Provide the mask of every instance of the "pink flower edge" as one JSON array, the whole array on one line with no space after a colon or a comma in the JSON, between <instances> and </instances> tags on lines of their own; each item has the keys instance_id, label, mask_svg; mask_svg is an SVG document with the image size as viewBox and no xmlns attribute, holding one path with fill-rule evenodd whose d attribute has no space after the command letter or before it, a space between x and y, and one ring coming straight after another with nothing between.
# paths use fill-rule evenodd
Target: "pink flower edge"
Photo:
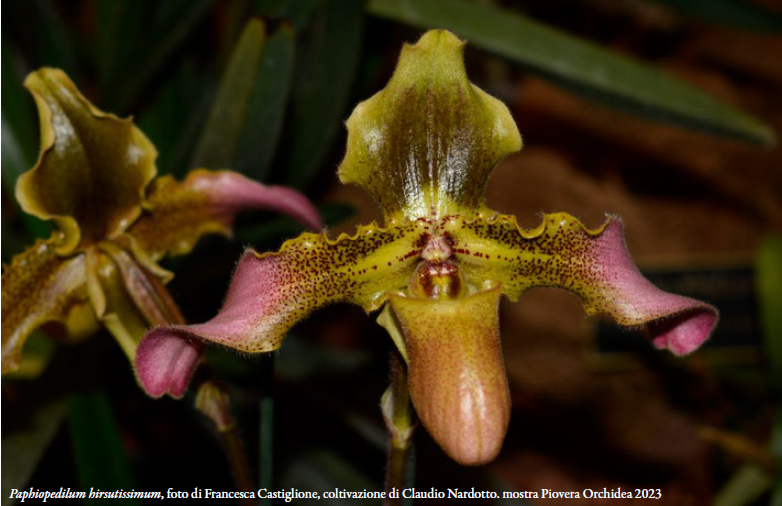
<instances>
[{"instance_id":1,"label":"pink flower edge","mask_svg":"<svg viewBox=\"0 0 782 506\"><path fill-rule=\"evenodd\" d=\"M211 177L194 180L194 190L200 191L209 196L214 205L221 207L227 216L232 216L245 209L265 209L277 211L288 215L302 223L313 230L319 230L323 228L323 222L317 210L309 200L301 193L288 187L271 185L264 185L239 174L229 171L219 171Z\"/></svg>"},{"instance_id":2,"label":"pink flower edge","mask_svg":"<svg viewBox=\"0 0 782 506\"><path fill-rule=\"evenodd\" d=\"M138 347L135 361L137 378L144 390L153 398L159 398L166 394L178 399L184 395L193 374L200 361L204 346L199 342L177 333L162 332L153 330L143 338Z\"/></svg>"},{"instance_id":3,"label":"pink flower edge","mask_svg":"<svg viewBox=\"0 0 782 506\"><path fill-rule=\"evenodd\" d=\"M610 217L610 221L599 237L593 252L595 258L599 259L610 293L608 297L615 305L616 315L620 324L641 324L648 331L655 347L659 349L668 349L674 354L680 356L691 353L701 346L710 336L718 320L718 311L714 306L695 299L666 292L658 288L642 275L630 256L625 243L621 219Z\"/></svg>"}]
</instances>

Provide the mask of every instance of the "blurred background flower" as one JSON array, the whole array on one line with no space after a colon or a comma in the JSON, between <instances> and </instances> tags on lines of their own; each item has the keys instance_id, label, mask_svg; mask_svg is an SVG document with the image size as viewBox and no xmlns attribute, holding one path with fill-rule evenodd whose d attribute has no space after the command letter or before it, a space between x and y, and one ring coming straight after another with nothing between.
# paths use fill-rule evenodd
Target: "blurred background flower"
<instances>
[{"instance_id":1,"label":"blurred background flower","mask_svg":"<svg viewBox=\"0 0 782 506\"><path fill-rule=\"evenodd\" d=\"M35 237L49 237L48 225L20 211L12 196L16 177L34 165L38 142L34 106L20 85L26 73L45 64L65 69L91 101L124 117L129 111L160 152L158 172L182 177L190 167L230 168L263 182L295 185L315 200L334 234L381 217L370 197L356 187L339 185L335 172L346 142L343 124L354 104L382 88L392 71L402 41L415 41L425 27L446 27L469 42L465 60L472 81L509 105L527 147L497 167L488 186L488 204L528 227L539 225L538 212L566 211L595 228L607 211L624 216L629 249L646 275L660 287L706 300L720 308L722 319L709 347L686 359L670 359L628 334L584 317L576 297L548 290L533 291L502 310L503 345L513 404L508 440L495 463L483 469L465 469L451 463L423 431L418 431L416 488L455 487L496 490L557 490L661 488L665 504L766 504L782 495L778 484L782 347L780 278L782 213L782 155L774 139L782 124L780 52L782 10L771 0L687 0L469 2L452 0L292 1L5 1L2 56L2 259L6 263ZM123 353L106 338L60 346L56 327L30 337L19 374L3 378L3 491L24 486L153 490L233 487L216 438L209 440L188 403L149 400L135 384ZM377 402L386 385L387 356L393 345L382 329L353 307L334 305L298 325L275 358L248 360L216 348L209 358L232 391L253 464L266 484L310 490L382 488L386 436ZM163 262L178 275L168 286L188 321L204 321L216 313L244 244L269 251L302 230L294 221L259 212L239 218L234 241L216 237L204 241L189 256Z\"/></svg>"}]
</instances>

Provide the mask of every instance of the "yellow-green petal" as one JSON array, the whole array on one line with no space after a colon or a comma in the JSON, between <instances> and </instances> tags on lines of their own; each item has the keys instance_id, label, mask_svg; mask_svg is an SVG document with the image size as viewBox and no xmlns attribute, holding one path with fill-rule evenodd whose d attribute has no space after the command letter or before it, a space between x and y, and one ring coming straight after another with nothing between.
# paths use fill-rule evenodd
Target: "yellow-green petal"
<instances>
[{"instance_id":1,"label":"yellow-green petal","mask_svg":"<svg viewBox=\"0 0 782 506\"><path fill-rule=\"evenodd\" d=\"M483 209L485 187L491 171L502 158L520 149L522 144L518 130L506 106L470 83L466 74L463 61L464 43L445 29L428 31L415 45L406 45L403 49L395 72L386 88L356 107L348 121L348 145L346 154L339 169L340 180L344 183L354 183L368 190L378 202L387 218L442 216L465 211Z\"/></svg>"},{"instance_id":2,"label":"yellow-green petal","mask_svg":"<svg viewBox=\"0 0 782 506\"><path fill-rule=\"evenodd\" d=\"M59 237L46 240L39 240L31 247L13 259L11 264L5 267L2 277L2 373L18 369L20 354L28 335L37 327L47 322L58 321L70 327L76 328L83 324L84 314L83 309L88 300L85 282L85 255L77 255L70 258L62 258L55 252Z\"/></svg>"},{"instance_id":3,"label":"yellow-green petal","mask_svg":"<svg viewBox=\"0 0 782 506\"><path fill-rule=\"evenodd\" d=\"M150 325L127 291L121 270L112 258L106 253L97 248L92 248L87 253L87 285L91 303L98 318L112 334L130 361L134 359L138 343Z\"/></svg>"},{"instance_id":4,"label":"yellow-green petal","mask_svg":"<svg viewBox=\"0 0 782 506\"><path fill-rule=\"evenodd\" d=\"M17 180L16 197L25 211L43 219L54 219L64 233L63 242L58 245L58 253L65 254L119 234L129 227L140 214L146 186L156 175L155 159L158 153L145 135L128 119L122 119L98 110L83 96L65 73L58 69L44 68L29 75L24 84L33 95L39 112L41 137L40 155L36 166Z\"/></svg>"},{"instance_id":5,"label":"yellow-green petal","mask_svg":"<svg viewBox=\"0 0 782 506\"><path fill-rule=\"evenodd\" d=\"M450 457L463 465L479 465L493 460L500 451L509 422L510 412L510 397L500 343L498 310L501 291L499 285L469 296L452 299L431 299L392 295L390 301L404 335L408 358L410 395L419 417L429 433Z\"/></svg>"}]
</instances>

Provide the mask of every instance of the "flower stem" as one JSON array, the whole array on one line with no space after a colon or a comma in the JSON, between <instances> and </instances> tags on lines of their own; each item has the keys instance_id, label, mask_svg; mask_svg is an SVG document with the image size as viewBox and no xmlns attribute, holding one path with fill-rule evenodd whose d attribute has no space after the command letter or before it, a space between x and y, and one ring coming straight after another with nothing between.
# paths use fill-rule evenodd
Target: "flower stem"
<instances>
[{"instance_id":1,"label":"flower stem","mask_svg":"<svg viewBox=\"0 0 782 506\"><path fill-rule=\"evenodd\" d=\"M218 432L223 450L228 461L237 489L241 491L250 491L254 489L247 457L235 418L233 417L228 390L207 371L207 379L198 385L195 404L196 408L209 420ZM241 503L247 506L252 505L253 501L244 498Z\"/></svg>"},{"instance_id":2,"label":"flower stem","mask_svg":"<svg viewBox=\"0 0 782 506\"><path fill-rule=\"evenodd\" d=\"M413 419L413 409L410 401L407 382L406 366L403 362L399 353L395 351L392 355L390 363L391 377L391 384L382 397L381 406L386 425L389 432L389 443L385 484L386 497L384 504L388 506L403 504L401 493L402 489L411 487L414 480L414 456L412 440L412 436L415 426Z\"/></svg>"},{"instance_id":3,"label":"flower stem","mask_svg":"<svg viewBox=\"0 0 782 506\"><path fill-rule=\"evenodd\" d=\"M274 359L273 355L269 354L261 357L261 389L259 435L260 452L259 471L259 488L266 488L272 491L273 469L273 434L274 412ZM259 499L259 504L271 504L271 498Z\"/></svg>"},{"instance_id":4,"label":"flower stem","mask_svg":"<svg viewBox=\"0 0 782 506\"><path fill-rule=\"evenodd\" d=\"M249 464L237 424L232 412L229 390L216 377L206 363L202 363L193 384L196 393L195 408L209 420L219 435L223 451L226 455L236 487L241 491L254 491ZM127 284L130 296L139 312L150 325L186 324L178 306L161 280L153 273L132 259L126 251L106 241L101 247L115 261ZM243 498L242 503L248 506L254 503Z\"/></svg>"}]
</instances>

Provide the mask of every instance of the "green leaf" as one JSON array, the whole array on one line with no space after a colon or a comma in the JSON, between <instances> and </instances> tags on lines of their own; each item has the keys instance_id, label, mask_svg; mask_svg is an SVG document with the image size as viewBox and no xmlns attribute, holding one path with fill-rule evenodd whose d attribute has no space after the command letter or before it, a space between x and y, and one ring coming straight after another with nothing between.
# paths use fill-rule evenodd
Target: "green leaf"
<instances>
[{"instance_id":1,"label":"green leaf","mask_svg":"<svg viewBox=\"0 0 782 506\"><path fill-rule=\"evenodd\" d=\"M32 167L27 161L21 143L3 113L2 118L2 153L0 160L5 170L2 171L2 185L3 191L10 195L14 194L16 180L20 174ZM13 198L13 205L27 233L33 238L43 238L49 236L51 229L51 225L34 216L22 212L17 200ZM4 258L22 250L11 240L6 246L4 242L3 251ZM8 233L4 217L3 230L4 238L7 231ZM14 251L8 250L9 246L14 246Z\"/></svg>"},{"instance_id":2,"label":"green leaf","mask_svg":"<svg viewBox=\"0 0 782 506\"><path fill-rule=\"evenodd\" d=\"M751 2L731 0L647 0L664 5L688 17L705 21L728 27L760 32L779 32L782 28L782 19L773 12Z\"/></svg>"},{"instance_id":3,"label":"green leaf","mask_svg":"<svg viewBox=\"0 0 782 506\"><path fill-rule=\"evenodd\" d=\"M65 404L61 402L54 402L40 407L33 416L30 424L24 430L14 431L2 437L2 461L5 465L2 474L2 489L5 494L13 488L20 490L25 488L50 444L54 438L66 413ZM2 506L9 506L17 501L4 494L2 501Z\"/></svg>"},{"instance_id":4,"label":"green leaf","mask_svg":"<svg viewBox=\"0 0 782 506\"><path fill-rule=\"evenodd\" d=\"M283 24L276 33L268 38L253 87L247 109L246 120L239 139L232 168L256 180L264 180L267 173L282 130L283 121L293 74L294 63L295 39L293 29L290 25Z\"/></svg>"},{"instance_id":5,"label":"green leaf","mask_svg":"<svg viewBox=\"0 0 782 506\"><path fill-rule=\"evenodd\" d=\"M165 2L151 2L146 5L153 7L152 25L147 32L152 35L142 50L133 48L134 53L143 56L137 57L134 64L123 67L121 74L124 78L106 98L111 100L102 102L108 105L110 110L122 112L129 106L151 79L169 59L206 15L215 0L173 0Z\"/></svg>"},{"instance_id":6,"label":"green leaf","mask_svg":"<svg viewBox=\"0 0 782 506\"><path fill-rule=\"evenodd\" d=\"M236 151L245 122L248 117L248 109L266 41L266 31L264 23L258 19L251 19L246 25L242 34L233 51L218 88L210 114L197 148L193 161L194 166L215 169L232 167Z\"/></svg>"},{"instance_id":7,"label":"green leaf","mask_svg":"<svg viewBox=\"0 0 782 506\"><path fill-rule=\"evenodd\" d=\"M262 488L272 489L273 485L274 447L274 406L275 402L274 393L274 355L269 354L262 357L260 366L261 372L261 397L259 405L259 478L258 485ZM269 498L259 498L258 505L270 505L273 501Z\"/></svg>"},{"instance_id":8,"label":"green leaf","mask_svg":"<svg viewBox=\"0 0 782 506\"><path fill-rule=\"evenodd\" d=\"M759 250L756 265L756 273L755 282L759 300L760 312L765 345L770 368L770 375L776 387L782 392L782 236L776 235L771 235L764 240Z\"/></svg>"},{"instance_id":9,"label":"green leaf","mask_svg":"<svg viewBox=\"0 0 782 506\"><path fill-rule=\"evenodd\" d=\"M2 43L2 112L1 116L2 132L2 187L5 195L14 195L16 180L18 176L32 167L37 155L37 136L35 114L32 99L22 85L23 76L19 75L16 70L10 44ZM12 200L16 213L7 213L9 217L17 214L30 237L47 237L51 229L50 225L35 217L22 212L16 200ZM15 237L11 237L7 225L6 218L3 220L3 256L6 260L12 254L21 251Z\"/></svg>"},{"instance_id":10,"label":"green leaf","mask_svg":"<svg viewBox=\"0 0 782 506\"><path fill-rule=\"evenodd\" d=\"M772 432L770 443L770 451L773 458L778 466L782 467L782 409L779 409L776 418L775 426Z\"/></svg>"},{"instance_id":11,"label":"green leaf","mask_svg":"<svg viewBox=\"0 0 782 506\"><path fill-rule=\"evenodd\" d=\"M31 167L34 163L37 152L37 135L35 117L35 112L32 99L22 85L24 76L17 72L14 63L14 56L11 51L11 44L4 40L1 46L2 50L2 107L3 129L2 137L3 143L3 166L17 175ZM6 131L14 135L14 147L16 151L12 156L13 167L6 166ZM4 169L3 174L4 181L7 176Z\"/></svg>"},{"instance_id":12,"label":"green leaf","mask_svg":"<svg viewBox=\"0 0 782 506\"><path fill-rule=\"evenodd\" d=\"M321 1L307 40L296 55L301 55L301 62L292 98L292 108L285 151L288 170L282 176L285 183L301 187L309 182L323 161L336 136L342 129L342 122L346 117L346 108L361 51L364 20L363 0Z\"/></svg>"},{"instance_id":13,"label":"green leaf","mask_svg":"<svg viewBox=\"0 0 782 506\"><path fill-rule=\"evenodd\" d=\"M592 43L555 29L511 11L501 9L485 3L460 0L370 0L368 9L372 14L424 28L446 28L467 39L472 45L493 52L525 66L529 69L607 103L653 119L670 121L686 126L768 145L775 143L775 134L769 126L743 112L721 102L702 91L673 77L627 57L607 51Z\"/></svg>"},{"instance_id":14,"label":"green leaf","mask_svg":"<svg viewBox=\"0 0 782 506\"><path fill-rule=\"evenodd\" d=\"M103 491L128 490L133 489L133 482L126 456L121 444L120 435L112 414L107 395L103 392L87 394L75 394L71 396L69 404L71 432L78 476L81 490L88 490L92 487ZM111 499L92 499L100 503L113 504ZM136 500L124 499L122 504L138 504Z\"/></svg>"},{"instance_id":15,"label":"green leaf","mask_svg":"<svg viewBox=\"0 0 782 506\"><path fill-rule=\"evenodd\" d=\"M2 171L2 184L12 195L16 180L20 175L31 167L23 151L20 140L15 133L6 117L4 111L1 116L2 132L2 166L6 169Z\"/></svg>"},{"instance_id":16,"label":"green leaf","mask_svg":"<svg viewBox=\"0 0 782 506\"><path fill-rule=\"evenodd\" d=\"M129 63L135 63L139 44L138 36L146 31L145 23L147 19L146 12L147 2L132 0L97 0L95 11L96 18L94 55L98 76L98 89L103 103L112 106L112 94L118 83L123 77L123 69L126 69Z\"/></svg>"},{"instance_id":17,"label":"green leaf","mask_svg":"<svg viewBox=\"0 0 782 506\"><path fill-rule=\"evenodd\" d=\"M40 32L44 65L61 68L71 75L78 75L77 59L73 44L75 39L68 26L61 18L55 2L41 0L37 0L36 5L39 11L41 27Z\"/></svg>"},{"instance_id":18,"label":"green leaf","mask_svg":"<svg viewBox=\"0 0 782 506\"><path fill-rule=\"evenodd\" d=\"M298 31L307 25L310 21L316 10L319 0L256 0L255 6L257 14L267 19L282 20L290 23Z\"/></svg>"},{"instance_id":19,"label":"green leaf","mask_svg":"<svg viewBox=\"0 0 782 506\"><path fill-rule=\"evenodd\" d=\"M159 174L174 174L181 180L191 168L190 161L194 146L201 131L201 126L205 123L212 97L208 94L208 80L202 71L196 67L192 59L185 59L171 74L168 78L157 85L154 94L149 99L149 106L145 107L137 117L137 124L158 149L159 155L157 161Z\"/></svg>"},{"instance_id":20,"label":"green leaf","mask_svg":"<svg viewBox=\"0 0 782 506\"><path fill-rule=\"evenodd\" d=\"M772 484L772 478L768 472L755 464L746 464L738 470L718 492L715 497L713 502L714 506L749 506L766 492Z\"/></svg>"},{"instance_id":21,"label":"green leaf","mask_svg":"<svg viewBox=\"0 0 782 506\"><path fill-rule=\"evenodd\" d=\"M778 480L778 482L775 486L774 490L772 492L772 496L768 506L782 506L782 480Z\"/></svg>"}]
</instances>

